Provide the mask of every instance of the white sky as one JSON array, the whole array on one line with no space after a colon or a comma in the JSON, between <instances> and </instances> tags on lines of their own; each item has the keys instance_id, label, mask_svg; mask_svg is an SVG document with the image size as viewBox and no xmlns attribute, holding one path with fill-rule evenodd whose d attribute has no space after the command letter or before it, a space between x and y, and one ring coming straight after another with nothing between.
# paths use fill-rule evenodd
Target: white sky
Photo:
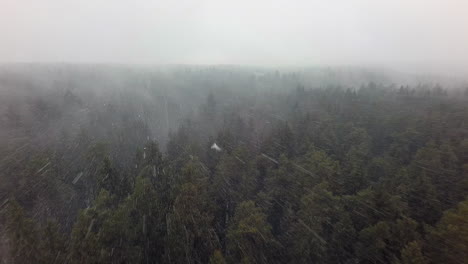
<instances>
[{"instance_id":1,"label":"white sky","mask_svg":"<svg viewBox=\"0 0 468 264\"><path fill-rule=\"evenodd\" d=\"M91 63L198 64L300 65L373 65L397 67L401 64L442 68L447 67L468 68L468 0L231 0L166 0L162 1L140 0L0 0L0 62L68 62Z\"/></svg>"}]
</instances>

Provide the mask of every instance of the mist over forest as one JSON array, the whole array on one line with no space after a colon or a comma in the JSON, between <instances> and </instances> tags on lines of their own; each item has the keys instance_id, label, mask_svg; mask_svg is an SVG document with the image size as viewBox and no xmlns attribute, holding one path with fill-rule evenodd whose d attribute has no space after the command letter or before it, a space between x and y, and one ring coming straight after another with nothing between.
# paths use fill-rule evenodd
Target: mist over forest
<instances>
[{"instance_id":1,"label":"mist over forest","mask_svg":"<svg viewBox=\"0 0 468 264\"><path fill-rule=\"evenodd\" d=\"M0 263L396 263L466 263L468 256L468 84L461 79L358 67L308 67L199 66L177 65L156 66L95 64L2 64L0 71Z\"/></svg>"},{"instance_id":2,"label":"mist over forest","mask_svg":"<svg viewBox=\"0 0 468 264\"><path fill-rule=\"evenodd\" d=\"M128 0L0 0L0 264L305 264L468 264L468 1L462 0Z\"/></svg>"}]
</instances>

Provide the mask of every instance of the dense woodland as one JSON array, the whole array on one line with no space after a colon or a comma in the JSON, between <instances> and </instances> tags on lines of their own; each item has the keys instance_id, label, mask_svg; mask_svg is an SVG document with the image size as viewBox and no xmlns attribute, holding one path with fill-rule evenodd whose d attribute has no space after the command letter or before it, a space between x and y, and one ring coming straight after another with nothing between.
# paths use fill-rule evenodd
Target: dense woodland
<instances>
[{"instance_id":1,"label":"dense woodland","mask_svg":"<svg viewBox=\"0 0 468 264\"><path fill-rule=\"evenodd\" d=\"M328 69L313 73L221 67L157 70L63 65L52 67L0 68L0 259L1 263L356 263L422 264L427 263L468 263L468 88L427 82L403 82L368 72L335 72Z\"/></svg>"}]
</instances>

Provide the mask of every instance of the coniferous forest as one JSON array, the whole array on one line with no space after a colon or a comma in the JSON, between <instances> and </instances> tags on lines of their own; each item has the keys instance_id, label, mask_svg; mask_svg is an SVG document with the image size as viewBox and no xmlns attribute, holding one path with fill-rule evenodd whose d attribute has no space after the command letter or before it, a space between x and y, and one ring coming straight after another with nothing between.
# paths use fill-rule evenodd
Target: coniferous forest
<instances>
[{"instance_id":1,"label":"coniferous forest","mask_svg":"<svg viewBox=\"0 0 468 264\"><path fill-rule=\"evenodd\" d=\"M0 67L0 263L212 263L390 263L395 264L468 263L468 86L356 69L275 70L237 67L171 67L160 69L94 65L10 65Z\"/></svg>"}]
</instances>

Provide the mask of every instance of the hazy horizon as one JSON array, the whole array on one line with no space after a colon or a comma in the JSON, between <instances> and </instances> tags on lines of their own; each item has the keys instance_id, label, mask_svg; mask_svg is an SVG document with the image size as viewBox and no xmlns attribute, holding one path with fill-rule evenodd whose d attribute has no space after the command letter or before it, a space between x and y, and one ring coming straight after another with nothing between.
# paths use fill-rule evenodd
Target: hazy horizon
<instances>
[{"instance_id":1,"label":"hazy horizon","mask_svg":"<svg viewBox=\"0 0 468 264\"><path fill-rule=\"evenodd\" d=\"M165 65L236 65L281 67L342 66L376 67L405 71L423 71L447 74L466 74L468 66L468 33L468 18L463 12L468 9L468 2L453 0L372 1L368 0L338 1L243 1L234 2L207 0L203 1L185 0L174 3L166 1L120 1L100 0L94 1L48 0L33 2L5 0L0 5L0 32L2 39L0 50L0 63L69 63L102 64Z\"/></svg>"}]
</instances>

